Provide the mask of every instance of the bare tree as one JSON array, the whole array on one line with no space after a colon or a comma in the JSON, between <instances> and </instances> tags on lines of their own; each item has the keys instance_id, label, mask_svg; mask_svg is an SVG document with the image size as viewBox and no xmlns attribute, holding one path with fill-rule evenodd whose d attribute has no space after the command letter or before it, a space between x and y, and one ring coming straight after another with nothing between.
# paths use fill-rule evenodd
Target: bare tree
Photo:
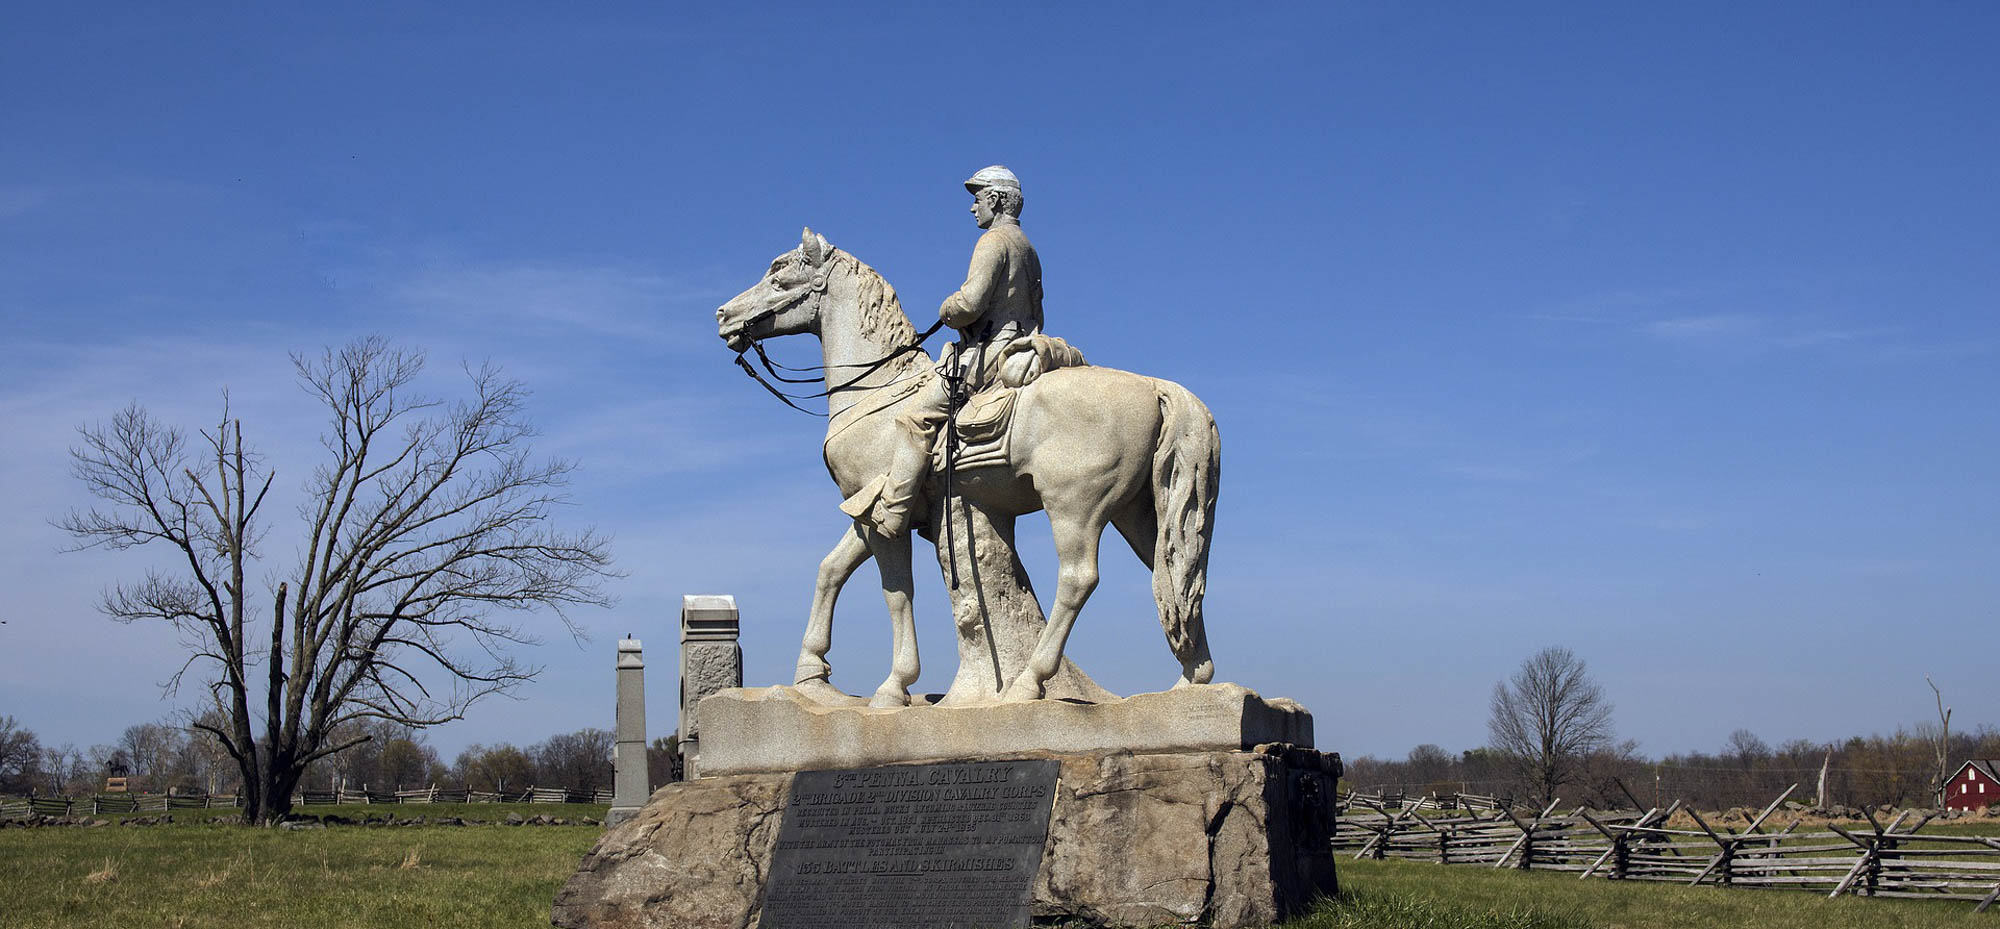
<instances>
[{"instance_id":1,"label":"bare tree","mask_svg":"<svg viewBox=\"0 0 2000 929\"><path fill-rule=\"evenodd\" d=\"M19 727L13 716L0 716L0 792L23 793L32 790L41 774L43 749L35 732Z\"/></svg>"},{"instance_id":2,"label":"bare tree","mask_svg":"<svg viewBox=\"0 0 2000 929\"><path fill-rule=\"evenodd\" d=\"M1408 789L1446 793L1457 792L1450 778L1455 758L1439 746L1431 743L1416 745L1405 758L1405 767Z\"/></svg>"},{"instance_id":3,"label":"bare tree","mask_svg":"<svg viewBox=\"0 0 2000 929\"><path fill-rule=\"evenodd\" d=\"M554 735L530 749L539 775L548 786L558 786L587 791L610 786L613 775L612 755L615 741L611 732L605 729L586 728L572 733Z\"/></svg>"},{"instance_id":4,"label":"bare tree","mask_svg":"<svg viewBox=\"0 0 2000 929\"><path fill-rule=\"evenodd\" d=\"M1566 648L1551 646L1528 658L1508 681L1496 683L1492 694L1489 732L1494 748L1510 761L1520 779L1546 803L1552 802L1559 788L1577 779L1589 755L1610 745L1612 736L1611 715L1613 707L1588 673L1584 662Z\"/></svg>"},{"instance_id":5,"label":"bare tree","mask_svg":"<svg viewBox=\"0 0 2000 929\"><path fill-rule=\"evenodd\" d=\"M372 717L420 728L458 718L479 698L509 690L536 674L507 655L508 645L534 641L507 614L549 608L577 635L563 609L607 602L597 583L610 573L605 542L589 531L570 536L548 526L573 466L562 460L536 461L527 448L534 431L523 417L524 388L492 367L467 368L470 396L448 405L415 393L424 358L372 336L314 357L293 356L299 382L329 413L324 462L306 483L297 561L264 596L253 595L245 578L258 560L259 514L274 477L245 446L242 424L227 413L192 451L184 437L134 404L103 427L81 429L83 444L72 451L74 472L105 508L73 513L58 523L85 547L121 549L156 544L174 553L174 568L108 590L101 609L118 622L165 621L179 629L189 657L170 682L197 668L220 716L191 722L219 741L241 771L245 821L275 823L289 811L293 789L312 762L358 743L331 737L343 722Z\"/></svg>"},{"instance_id":6,"label":"bare tree","mask_svg":"<svg viewBox=\"0 0 2000 929\"><path fill-rule=\"evenodd\" d=\"M174 757L186 735L185 731L160 723L145 723L127 727L115 747L122 753L127 763L131 789L138 792L166 792L171 785Z\"/></svg>"},{"instance_id":7,"label":"bare tree","mask_svg":"<svg viewBox=\"0 0 2000 929\"><path fill-rule=\"evenodd\" d=\"M468 790L498 792L519 791L534 784L537 774L533 759L519 748L505 743L490 747L475 743L460 753L455 762L456 775Z\"/></svg>"},{"instance_id":8,"label":"bare tree","mask_svg":"<svg viewBox=\"0 0 2000 929\"><path fill-rule=\"evenodd\" d=\"M220 742L208 735L206 730L227 727L227 721L219 711L211 706L192 721L206 726L192 724L188 726L189 737L184 741L178 765L186 774L187 784L198 792L209 794L237 794L241 792L240 773Z\"/></svg>"},{"instance_id":9,"label":"bare tree","mask_svg":"<svg viewBox=\"0 0 2000 929\"><path fill-rule=\"evenodd\" d=\"M1948 781L1952 773L1950 765L1950 730L1949 726L1952 709L1943 704L1941 692L1935 683L1926 674L1926 681L1934 691L1940 722L1939 734L1933 743L1937 766L1937 775L1934 792L1936 805L1942 808L1945 804Z\"/></svg>"}]
</instances>

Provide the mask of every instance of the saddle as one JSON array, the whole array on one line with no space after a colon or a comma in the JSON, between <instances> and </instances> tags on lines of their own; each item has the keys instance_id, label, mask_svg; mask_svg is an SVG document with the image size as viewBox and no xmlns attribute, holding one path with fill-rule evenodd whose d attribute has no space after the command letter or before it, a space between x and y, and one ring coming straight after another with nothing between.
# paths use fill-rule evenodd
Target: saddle
<instances>
[{"instance_id":1,"label":"saddle","mask_svg":"<svg viewBox=\"0 0 2000 929\"><path fill-rule=\"evenodd\" d=\"M973 395L956 414L954 429L941 429L932 449L933 473L942 473L947 463L947 442L958 442L954 467L963 469L1012 464L1010 436L1013 413L1020 390L1048 371L1064 367L1088 365L1081 353L1061 338L1036 333L1008 344L998 365L996 383Z\"/></svg>"},{"instance_id":2,"label":"saddle","mask_svg":"<svg viewBox=\"0 0 2000 929\"><path fill-rule=\"evenodd\" d=\"M951 420L952 426L939 429L931 450L931 476L942 475L946 469L948 443L958 443L950 464L957 470L1012 464L1011 427L1015 407L1021 390L1050 369L1088 365L1082 354L1062 339L1037 333L1010 343L1004 350L988 387L974 394ZM889 477L885 474L876 476L841 504L841 510L856 519L869 519Z\"/></svg>"}]
</instances>

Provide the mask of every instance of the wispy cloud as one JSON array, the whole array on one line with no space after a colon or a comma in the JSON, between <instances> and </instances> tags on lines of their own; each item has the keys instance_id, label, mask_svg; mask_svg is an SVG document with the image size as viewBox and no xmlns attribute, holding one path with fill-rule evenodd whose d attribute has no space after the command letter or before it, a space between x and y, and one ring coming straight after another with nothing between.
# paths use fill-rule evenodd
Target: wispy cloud
<instances>
[{"instance_id":1,"label":"wispy cloud","mask_svg":"<svg viewBox=\"0 0 2000 929\"><path fill-rule=\"evenodd\" d=\"M1877 343L1899 331L1899 327L1867 327L1859 328L1816 329L1778 336L1775 341L1779 346L1790 348L1806 348L1848 345L1863 343Z\"/></svg>"},{"instance_id":2,"label":"wispy cloud","mask_svg":"<svg viewBox=\"0 0 2000 929\"><path fill-rule=\"evenodd\" d=\"M612 402L580 413L573 411L549 432L548 449L584 462L594 479L640 480L696 471L712 471L777 454L781 447L797 443L768 433L726 426L738 409L734 403L701 403L698 398L680 395L663 395L624 402Z\"/></svg>"},{"instance_id":3,"label":"wispy cloud","mask_svg":"<svg viewBox=\"0 0 2000 929\"><path fill-rule=\"evenodd\" d=\"M1894 344L1882 346L1876 357L1884 361L1925 361L1980 357L1994 354L2000 347L2000 342L1993 339L1973 338L1917 344Z\"/></svg>"},{"instance_id":4,"label":"wispy cloud","mask_svg":"<svg viewBox=\"0 0 2000 929\"><path fill-rule=\"evenodd\" d=\"M1592 293L1559 302L1528 314L1527 318L1540 322L1592 324L1632 325L1635 321L1657 319L1674 309L1711 305L1717 295L1703 288L1678 288L1626 289Z\"/></svg>"},{"instance_id":5,"label":"wispy cloud","mask_svg":"<svg viewBox=\"0 0 2000 929\"><path fill-rule=\"evenodd\" d=\"M1656 339L1688 345L1755 351L1813 352L1865 363L1891 363L1977 357L1994 352L1995 340L1978 338L1911 341L1904 326L1880 326L1792 328L1775 318L1741 314L1719 314L1654 320L1641 326L1642 331Z\"/></svg>"},{"instance_id":6,"label":"wispy cloud","mask_svg":"<svg viewBox=\"0 0 2000 929\"><path fill-rule=\"evenodd\" d=\"M1686 316L1654 320L1643 325L1642 330L1648 334L1659 338L1682 341L1697 340L1741 339L1757 336L1765 325L1759 317L1740 314L1712 314L1708 315Z\"/></svg>"},{"instance_id":7,"label":"wispy cloud","mask_svg":"<svg viewBox=\"0 0 2000 929\"><path fill-rule=\"evenodd\" d=\"M1633 523L1640 527L1663 532L1672 532L1676 533L1701 531L1715 526L1719 521L1714 514L1699 512L1658 512L1634 518Z\"/></svg>"},{"instance_id":8,"label":"wispy cloud","mask_svg":"<svg viewBox=\"0 0 2000 929\"><path fill-rule=\"evenodd\" d=\"M1948 333L1931 334L1919 341L1909 326L1899 322L1908 314L1836 312L1811 304L1800 305L1797 294L1745 287L1640 289L1597 293L1558 303L1525 316L1536 323L1598 327L1604 332L1636 334L1654 342L1698 350L1722 350L1745 353L1800 352L1864 363L1889 363L1984 356L2000 349L2000 340L1977 337L1954 337ZM1891 324L1870 324L1869 317L1898 320Z\"/></svg>"},{"instance_id":9,"label":"wispy cloud","mask_svg":"<svg viewBox=\"0 0 2000 929\"><path fill-rule=\"evenodd\" d=\"M1446 473L1481 481L1506 482L1522 482L1541 479L1582 463L1600 454L1601 448L1597 443L1584 443L1557 448L1516 452L1476 461L1457 461L1442 465L1441 469Z\"/></svg>"},{"instance_id":10,"label":"wispy cloud","mask_svg":"<svg viewBox=\"0 0 2000 929\"><path fill-rule=\"evenodd\" d=\"M52 188L41 186L10 185L0 187L0 219L6 219L25 214L51 200L55 192Z\"/></svg>"},{"instance_id":11,"label":"wispy cloud","mask_svg":"<svg viewBox=\"0 0 2000 929\"><path fill-rule=\"evenodd\" d=\"M613 267L568 267L517 265L419 270L391 288L390 298L412 312L440 316L455 324L481 326L503 323L553 333L586 333L659 345L685 343L686 315L706 303L719 302L717 294L693 289L660 274ZM704 317L696 322L708 326L710 321Z\"/></svg>"}]
</instances>

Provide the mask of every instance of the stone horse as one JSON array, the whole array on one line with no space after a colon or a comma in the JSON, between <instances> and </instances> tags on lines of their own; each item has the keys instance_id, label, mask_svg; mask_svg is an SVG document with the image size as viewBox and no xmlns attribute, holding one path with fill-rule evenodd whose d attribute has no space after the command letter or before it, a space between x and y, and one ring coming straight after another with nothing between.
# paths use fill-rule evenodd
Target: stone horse
<instances>
[{"instance_id":1,"label":"stone horse","mask_svg":"<svg viewBox=\"0 0 2000 929\"><path fill-rule=\"evenodd\" d=\"M999 696L1008 702L1038 699L1058 668L1075 619L1098 583L1099 544L1106 524L1114 525L1151 572L1160 621L1182 670L1176 686L1208 683L1214 674L1201 611L1219 475L1219 442L1211 413L1191 392L1172 382L1108 368L1084 366L1051 370L1021 389L1013 411L1010 464L963 470L954 476L954 499L1008 518L1046 509L1060 568L1053 609L1020 670ZM925 379L939 376L891 287L876 271L807 229L800 246L775 258L760 281L717 309L720 337L740 356L760 339L811 332L821 341L829 410L823 457L843 496L851 496L885 473L896 442L897 416ZM911 533L889 539L857 519L822 562L797 670L798 688L818 700L847 700L827 682L834 602L848 577L872 556L877 562L893 626L893 670L869 702L875 706L903 706L920 669L912 610ZM937 538L942 480L932 475L927 537Z\"/></svg>"}]
</instances>

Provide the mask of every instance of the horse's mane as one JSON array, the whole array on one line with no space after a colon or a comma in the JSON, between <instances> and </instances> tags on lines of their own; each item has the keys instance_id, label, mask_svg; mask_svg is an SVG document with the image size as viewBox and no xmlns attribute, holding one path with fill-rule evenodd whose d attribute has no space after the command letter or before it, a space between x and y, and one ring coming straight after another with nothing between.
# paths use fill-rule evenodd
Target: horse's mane
<instances>
[{"instance_id":1,"label":"horse's mane","mask_svg":"<svg viewBox=\"0 0 2000 929\"><path fill-rule=\"evenodd\" d=\"M835 250L835 260L843 260L853 264L857 279L857 306L860 317L860 330L864 337L889 347L905 346L915 338L916 331L901 307L893 287L876 271L850 253Z\"/></svg>"}]
</instances>

